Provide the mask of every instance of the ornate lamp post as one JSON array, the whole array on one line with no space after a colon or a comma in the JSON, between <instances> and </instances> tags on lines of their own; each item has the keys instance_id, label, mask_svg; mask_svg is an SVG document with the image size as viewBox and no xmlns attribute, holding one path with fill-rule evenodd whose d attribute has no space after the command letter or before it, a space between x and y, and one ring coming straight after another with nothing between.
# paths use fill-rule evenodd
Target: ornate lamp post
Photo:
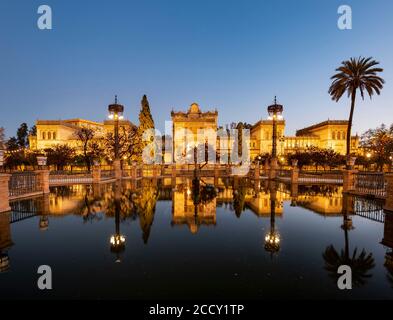
<instances>
[{"instance_id":1,"label":"ornate lamp post","mask_svg":"<svg viewBox=\"0 0 393 320\"><path fill-rule=\"evenodd\" d=\"M276 177L277 161L277 120L281 120L282 118L283 106L278 104L277 105L277 101L276 97L275 97L273 105L268 106L267 110L268 110L269 117L272 121L273 128L272 143L272 157L271 161L269 177L271 179L275 179Z\"/></svg>"},{"instance_id":2,"label":"ornate lamp post","mask_svg":"<svg viewBox=\"0 0 393 320\"><path fill-rule=\"evenodd\" d=\"M123 120L124 119L123 114L124 110L124 106L118 103L117 98L117 94L115 97L115 103L108 106L109 115L108 118L112 120L114 120L114 129L115 147L114 145L115 160L119 160L119 120Z\"/></svg>"},{"instance_id":3,"label":"ornate lamp post","mask_svg":"<svg viewBox=\"0 0 393 320\"><path fill-rule=\"evenodd\" d=\"M109 115L108 118L114 121L114 159L113 166L114 164L115 175L116 179L121 179L121 169L120 165L119 146L119 121L124 119L123 114L124 110L124 106L118 103L117 98L117 94L115 97L115 103L108 106Z\"/></svg>"},{"instance_id":4,"label":"ornate lamp post","mask_svg":"<svg viewBox=\"0 0 393 320\"><path fill-rule=\"evenodd\" d=\"M275 97L273 105L268 106L267 111L268 109L269 118L272 119L273 127L273 135L272 140L273 138L272 151L272 157L273 159L277 157L277 120L281 120L282 118L283 106L278 104L277 105L277 101L276 97Z\"/></svg>"}]
</instances>

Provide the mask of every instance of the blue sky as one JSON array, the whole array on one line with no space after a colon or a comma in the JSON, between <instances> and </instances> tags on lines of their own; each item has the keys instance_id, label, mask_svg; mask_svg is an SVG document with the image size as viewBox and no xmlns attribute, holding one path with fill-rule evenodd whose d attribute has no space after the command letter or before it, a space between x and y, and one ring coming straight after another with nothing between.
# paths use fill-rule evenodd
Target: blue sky
<instances>
[{"instance_id":1,"label":"blue sky","mask_svg":"<svg viewBox=\"0 0 393 320\"><path fill-rule=\"evenodd\" d=\"M358 102L354 119L354 134L383 123L393 123L392 93L393 73L393 0L366 1L304 0L297 1L263 0L154 0L141 1L47 0L36 1L18 0L0 0L0 126L4 126L8 136L14 135L18 125L24 121L32 125L36 119L61 119L78 117L101 121L106 117L108 105L116 93L126 109L126 117L136 123L142 95L147 93L157 128L164 129L164 120L170 120L170 110L185 110L193 102L198 102L203 110L218 108L220 124L241 121L252 123L266 116L266 108L276 94L284 107L284 115L287 122L287 135L294 134L295 130L326 119L348 119L349 101L345 98L339 103L332 102L328 94L329 78L341 61L352 56L372 56L382 63L386 84L381 96ZM50 5L53 11L53 29L44 31L37 29L37 7L42 4ZM353 12L353 29L344 31L337 29L337 8L343 4L351 5Z\"/></svg>"}]
</instances>

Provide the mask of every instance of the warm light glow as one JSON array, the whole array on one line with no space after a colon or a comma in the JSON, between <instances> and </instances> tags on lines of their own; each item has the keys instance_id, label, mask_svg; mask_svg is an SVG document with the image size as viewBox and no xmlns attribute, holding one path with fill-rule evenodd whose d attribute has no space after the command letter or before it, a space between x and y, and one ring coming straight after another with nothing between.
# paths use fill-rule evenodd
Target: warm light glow
<instances>
[{"instance_id":1,"label":"warm light glow","mask_svg":"<svg viewBox=\"0 0 393 320\"><path fill-rule=\"evenodd\" d=\"M122 235L112 235L110 239L110 244L113 246L119 246L125 243L126 240L124 236Z\"/></svg>"},{"instance_id":2,"label":"warm light glow","mask_svg":"<svg viewBox=\"0 0 393 320\"><path fill-rule=\"evenodd\" d=\"M371 153L367 153L366 156L367 158L371 158Z\"/></svg>"},{"instance_id":3,"label":"warm light glow","mask_svg":"<svg viewBox=\"0 0 393 320\"><path fill-rule=\"evenodd\" d=\"M191 194L191 190L189 189L187 189L187 195L190 196Z\"/></svg>"},{"instance_id":4,"label":"warm light glow","mask_svg":"<svg viewBox=\"0 0 393 320\"><path fill-rule=\"evenodd\" d=\"M113 114L109 114L108 117L108 118L112 120L113 118L114 120L114 115Z\"/></svg>"}]
</instances>

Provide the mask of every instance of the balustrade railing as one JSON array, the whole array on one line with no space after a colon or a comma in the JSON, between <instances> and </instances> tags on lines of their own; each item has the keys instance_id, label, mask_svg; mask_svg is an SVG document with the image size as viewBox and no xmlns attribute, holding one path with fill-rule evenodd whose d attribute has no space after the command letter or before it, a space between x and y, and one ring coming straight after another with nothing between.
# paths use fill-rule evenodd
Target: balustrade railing
<instances>
[{"instance_id":1,"label":"balustrade railing","mask_svg":"<svg viewBox=\"0 0 393 320\"><path fill-rule=\"evenodd\" d=\"M101 170L101 180L110 180L115 178L115 171L113 170Z\"/></svg>"},{"instance_id":2,"label":"balustrade railing","mask_svg":"<svg viewBox=\"0 0 393 320\"><path fill-rule=\"evenodd\" d=\"M353 188L356 193L371 195L382 197L386 197L386 184L383 172L359 172L355 173L354 182Z\"/></svg>"},{"instance_id":3,"label":"balustrade railing","mask_svg":"<svg viewBox=\"0 0 393 320\"><path fill-rule=\"evenodd\" d=\"M91 183L92 181L92 176L91 172L85 171L78 171L74 172L68 171L51 171L49 176L49 180L50 184L60 184L64 183L68 184L87 183Z\"/></svg>"},{"instance_id":4,"label":"balustrade railing","mask_svg":"<svg viewBox=\"0 0 393 320\"><path fill-rule=\"evenodd\" d=\"M35 172L12 172L9 182L9 195L11 198L30 194L35 193L42 191L42 187L40 181L40 180Z\"/></svg>"}]
</instances>

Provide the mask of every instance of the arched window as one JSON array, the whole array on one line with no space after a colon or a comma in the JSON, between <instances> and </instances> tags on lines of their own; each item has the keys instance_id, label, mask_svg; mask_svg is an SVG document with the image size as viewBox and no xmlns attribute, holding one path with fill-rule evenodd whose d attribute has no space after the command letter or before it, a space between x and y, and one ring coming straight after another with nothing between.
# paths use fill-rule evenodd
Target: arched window
<instances>
[{"instance_id":1,"label":"arched window","mask_svg":"<svg viewBox=\"0 0 393 320\"><path fill-rule=\"evenodd\" d=\"M48 132L48 140L51 140L51 132Z\"/></svg>"},{"instance_id":2,"label":"arched window","mask_svg":"<svg viewBox=\"0 0 393 320\"><path fill-rule=\"evenodd\" d=\"M53 132L52 135L53 140L56 140L56 132Z\"/></svg>"},{"instance_id":3,"label":"arched window","mask_svg":"<svg viewBox=\"0 0 393 320\"><path fill-rule=\"evenodd\" d=\"M345 136L345 131L342 131L342 138L343 140L346 139Z\"/></svg>"},{"instance_id":4,"label":"arched window","mask_svg":"<svg viewBox=\"0 0 393 320\"><path fill-rule=\"evenodd\" d=\"M332 133L332 140L335 140L336 138L336 133L334 130Z\"/></svg>"},{"instance_id":5,"label":"arched window","mask_svg":"<svg viewBox=\"0 0 393 320\"><path fill-rule=\"evenodd\" d=\"M341 133L339 130L337 133L337 140L341 140Z\"/></svg>"},{"instance_id":6,"label":"arched window","mask_svg":"<svg viewBox=\"0 0 393 320\"><path fill-rule=\"evenodd\" d=\"M46 140L46 132L42 132L42 139L45 140Z\"/></svg>"}]
</instances>

